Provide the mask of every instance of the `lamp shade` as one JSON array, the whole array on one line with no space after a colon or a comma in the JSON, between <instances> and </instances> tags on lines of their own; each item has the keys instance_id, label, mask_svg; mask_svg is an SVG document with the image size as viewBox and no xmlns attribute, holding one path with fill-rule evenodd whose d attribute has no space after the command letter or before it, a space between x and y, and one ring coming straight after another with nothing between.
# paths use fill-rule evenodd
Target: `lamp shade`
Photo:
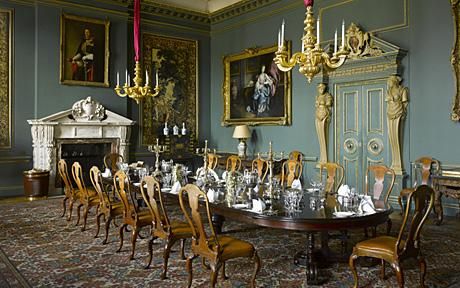
<instances>
[{"instance_id":1,"label":"lamp shade","mask_svg":"<svg viewBox=\"0 0 460 288\"><path fill-rule=\"evenodd\" d=\"M245 139L250 138L251 134L250 135L250 131L247 125L239 125L235 127L233 134L233 138L240 139Z\"/></svg>"}]
</instances>

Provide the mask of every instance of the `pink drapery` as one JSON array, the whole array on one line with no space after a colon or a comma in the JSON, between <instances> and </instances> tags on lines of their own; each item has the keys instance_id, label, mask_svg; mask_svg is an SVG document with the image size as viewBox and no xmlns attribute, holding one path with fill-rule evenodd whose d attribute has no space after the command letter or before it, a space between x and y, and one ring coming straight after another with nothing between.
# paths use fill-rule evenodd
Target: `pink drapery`
<instances>
[{"instance_id":1,"label":"pink drapery","mask_svg":"<svg viewBox=\"0 0 460 288\"><path fill-rule=\"evenodd\" d=\"M313 6L314 0L304 0L305 7L312 6Z\"/></svg>"},{"instance_id":2,"label":"pink drapery","mask_svg":"<svg viewBox=\"0 0 460 288\"><path fill-rule=\"evenodd\" d=\"M140 0L134 0L134 43L135 59L136 63L140 58L140 49L139 44L140 32L139 28L140 24Z\"/></svg>"}]
</instances>

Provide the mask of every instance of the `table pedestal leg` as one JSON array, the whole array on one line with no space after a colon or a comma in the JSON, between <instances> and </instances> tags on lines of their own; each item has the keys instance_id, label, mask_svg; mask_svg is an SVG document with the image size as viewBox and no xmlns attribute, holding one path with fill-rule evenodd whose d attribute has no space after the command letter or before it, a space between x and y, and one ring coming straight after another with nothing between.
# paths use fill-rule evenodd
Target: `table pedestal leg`
<instances>
[{"instance_id":1,"label":"table pedestal leg","mask_svg":"<svg viewBox=\"0 0 460 288\"><path fill-rule=\"evenodd\" d=\"M440 225L443 219L443 214L442 201L441 199L442 195L440 191L439 193L439 189L435 189L435 195L434 210L437 216L436 225Z\"/></svg>"},{"instance_id":2,"label":"table pedestal leg","mask_svg":"<svg viewBox=\"0 0 460 288\"><path fill-rule=\"evenodd\" d=\"M221 234L222 232L223 222L225 221L225 217L221 215L215 214L213 214L212 217L211 221L212 221L215 231L217 234Z\"/></svg>"}]
</instances>

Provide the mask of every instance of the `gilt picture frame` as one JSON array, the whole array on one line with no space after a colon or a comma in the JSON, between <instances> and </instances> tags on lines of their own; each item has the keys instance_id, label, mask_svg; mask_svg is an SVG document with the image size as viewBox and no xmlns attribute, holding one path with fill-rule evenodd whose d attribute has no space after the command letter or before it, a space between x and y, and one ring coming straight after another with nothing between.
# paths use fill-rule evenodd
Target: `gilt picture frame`
<instances>
[{"instance_id":1,"label":"gilt picture frame","mask_svg":"<svg viewBox=\"0 0 460 288\"><path fill-rule=\"evenodd\" d=\"M223 60L224 72L224 79L222 91L224 104L222 122L223 126L247 124L248 125L291 125L291 72L282 72L276 65L273 60L278 47L276 45L262 48L252 48L246 49L241 53L225 56ZM291 43L289 40L287 46L289 54L291 52Z\"/></svg>"},{"instance_id":2,"label":"gilt picture frame","mask_svg":"<svg viewBox=\"0 0 460 288\"><path fill-rule=\"evenodd\" d=\"M13 10L0 8L0 149L11 149L12 145L12 110L13 88L13 61L14 57L13 40Z\"/></svg>"},{"instance_id":3,"label":"gilt picture frame","mask_svg":"<svg viewBox=\"0 0 460 288\"><path fill-rule=\"evenodd\" d=\"M142 35L143 65L148 75L154 75L158 72L160 91L158 96L146 99L141 103L139 119L141 119L141 145L145 146L155 144L158 137L160 145L165 145L167 149L166 153L172 157L179 158L193 154L198 137L198 42L195 40L144 33ZM165 136L164 129L166 124L169 132Z\"/></svg>"},{"instance_id":4,"label":"gilt picture frame","mask_svg":"<svg viewBox=\"0 0 460 288\"><path fill-rule=\"evenodd\" d=\"M451 120L456 122L460 121L460 59L460 23L460 0L450 0L451 4L454 27L454 41L452 50L451 61L452 69L453 67L455 88L452 104L451 115Z\"/></svg>"},{"instance_id":5,"label":"gilt picture frame","mask_svg":"<svg viewBox=\"0 0 460 288\"><path fill-rule=\"evenodd\" d=\"M60 83L68 85L94 86L109 87L109 39L110 21L67 14L61 14L60 39Z\"/></svg>"}]
</instances>

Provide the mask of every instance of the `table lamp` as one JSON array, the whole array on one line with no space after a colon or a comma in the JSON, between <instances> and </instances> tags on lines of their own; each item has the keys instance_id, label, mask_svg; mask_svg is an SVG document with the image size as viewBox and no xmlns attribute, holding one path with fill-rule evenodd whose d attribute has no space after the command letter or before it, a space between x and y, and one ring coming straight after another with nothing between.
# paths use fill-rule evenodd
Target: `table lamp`
<instances>
[{"instance_id":1,"label":"table lamp","mask_svg":"<svg viewBox=\"0 0 460 288\"><path fill-rule=\"evenodd\" d=\"M246 139L247 139L251 137L250 131L247 125L239 125L235 127L233 134L233 138L239 139L238 150L238 156L241 157L246 157L246 148L247 150Z\"/></svg>"}]
</instances>

